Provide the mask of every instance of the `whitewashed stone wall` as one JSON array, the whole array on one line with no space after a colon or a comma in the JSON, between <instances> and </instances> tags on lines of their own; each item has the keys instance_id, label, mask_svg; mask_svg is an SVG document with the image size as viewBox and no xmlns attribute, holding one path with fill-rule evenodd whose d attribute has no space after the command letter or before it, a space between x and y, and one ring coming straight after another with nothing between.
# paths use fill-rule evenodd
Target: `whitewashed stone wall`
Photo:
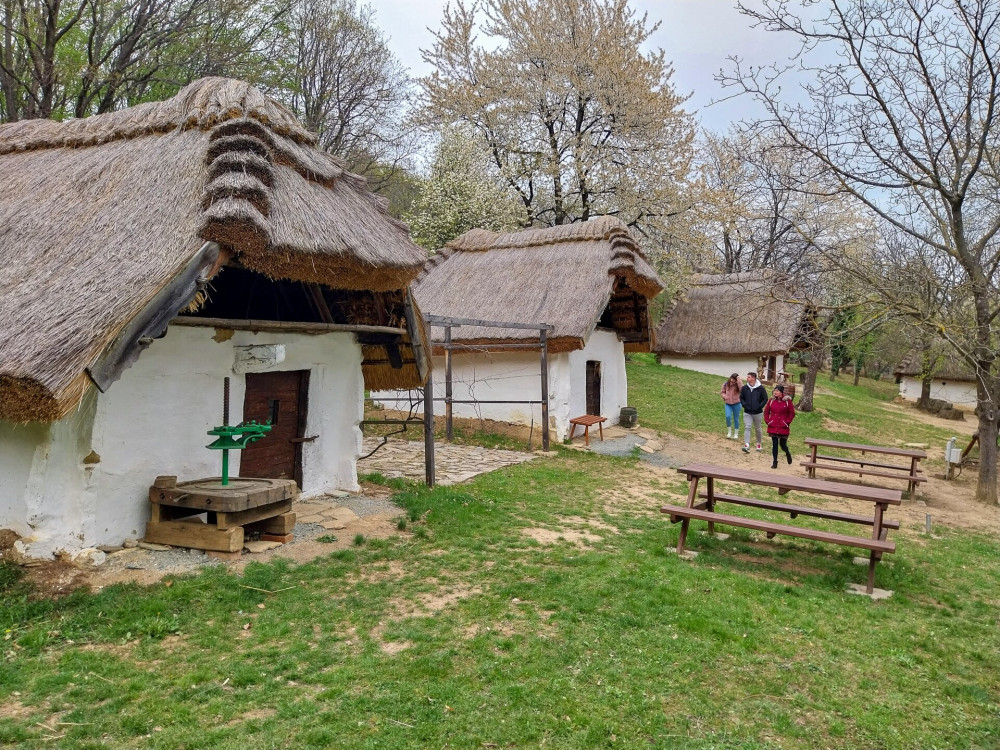
<instances>
[{"instance_id":1,"label":"whitewashed stone wall","mask_svg":"<svg viewBox=\"0 0 1000 750\"><path fill-rule=\"evenodd\" d=\"M935 379L931 381L930 397L950 402L956 408L971 412L975 410L977 400L976 387L974 383L966 381L950 381L939 379ZM918 401L921 393L921 381L911 377L903 377L900 383L899 395L906 400L913 402Z\"/></svg>"},{"instance_id":2,"label":"whitewashed stone wall","mask_svg":"<svg viewBox=\"0 0 1000 750\"><path fill-rule=\"evenodd\" d=\"M727 379L733 372L739 373L740 377L745 379L747 372L758 370L758 359L753 356L731 357L686 357L659 355L660 364L667 365L703 373L717 375ZM784 355L778 355L776 359L778 371L784 370L786 359Z\"/></svg>"},{"instance_id":3,"label":"whitewashed stone wall","mask_svg":"<svg viewBox=\"0 0 1000 750\"><path fill-rule=\"evenodd\" d=\"M592 333L583 350L549 355L549 406L550 426L556 440L563 440L569 434L569 419L586 413L586 361L591 360L602 361L602 415L609 417L608 424L618 423L620 407L627 405L627 384L625 372L624 345L613 331L597 330ZM540 359L538 351L509 351L456 354L453 359L453 398L459 400L498 401L511 400L540 400ZM455 417L478 418L535 426L540 430L541 404L453 404ZM405 391L372 392L372 398L390 408L408 410L411 398L414 402L422 395ZM443 398L445 394L445 366L443 357L433 357L434 398ZM435 414L444 414L444 403L435 402Z\"/></svg>"},{"instance_id":4,"label":"whitewashed stone wall","mask_svg":"<svg viewBox=\"0 0 1000 750\"><path fill-rule=\"evenodd\" d=\"M294 334L236 332L229 340L216 342L214 329L171 327L166 337L156 341L105 395L92 390L77 411L54 424L19 426L0 421L0 528L9 528L25 537L30 556L42 557L141 536L149 516L148 487L158 474L177 475L180 481L219 475L222 454L204 448L212 439L206 431L222 423L223 377L231 376L231 423L240 421L246 380L233 372L239 346L283 346L284 359L273 366L257 365L255 371L310 370L306 435L319 435L318 440L303 445L303 489L305 497L334 489L357 490L356 458L360 453L363 386L360 348L351 334L298 335ZM239 451L230 453L230 474L239 474Z\"/></svg>"}]
</instances>

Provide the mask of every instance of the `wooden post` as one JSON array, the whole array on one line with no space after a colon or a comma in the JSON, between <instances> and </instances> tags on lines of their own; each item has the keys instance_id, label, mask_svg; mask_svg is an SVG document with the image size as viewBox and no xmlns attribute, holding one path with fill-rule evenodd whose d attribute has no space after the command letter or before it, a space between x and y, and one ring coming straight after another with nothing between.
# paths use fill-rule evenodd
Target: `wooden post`
<instances>
[{"instance_id":1,"label":"wooden post","mask_svg":"<svg viewBox=\"0 0 1000 750\"><path fill-rule=\"evenodd\" d=\"M700 478L699 476L688 475L689 487L689 493L686 507L691 509L694 505ZM683 552L690 521L690 517L683 517L677 547L677 554L679 555Z\"/></svg>"},{"instance_id":2,"label":"wooden post","mask_svg":"<svg viewBox=\"0 0 1000 750\"><path fill-rule=\"evenodd\" d=\"M425 460L425 482L428 487L435 487L435 462L434 429L433 388L433 372L429 372L424 387L424 432Z\"/></svg>"},{"instance_id":3,"label":"wooden post","mask_svg":"<svg viewBox=\"0 0 1000 750\"><path fill-rule=\"evenodd\" d=\"M446 438L449 443L453 438L453 410L452 403L453 391L452 350L451 352L452 334L452 328L449 324L445 329L445 400L446 422Z\"/></svg>"},{"instance_id":4,"label":"wooden post","mask_svg":"<svg viewBox=\"0 0 1000 750\"><path fill-rule=\"evenodd\" d=\"M547 332L544 328L540 330L541 360L541 408L542 430L542 449L548 452L550 444L549 423L548 361L547 338Z\"/></svg>"}]
</instances>

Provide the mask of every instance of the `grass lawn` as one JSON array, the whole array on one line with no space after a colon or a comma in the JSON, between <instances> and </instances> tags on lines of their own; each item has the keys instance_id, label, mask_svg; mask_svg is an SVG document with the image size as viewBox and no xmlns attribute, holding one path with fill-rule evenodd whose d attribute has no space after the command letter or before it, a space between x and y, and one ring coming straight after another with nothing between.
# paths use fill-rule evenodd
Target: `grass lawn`
<instances>
[{"instance_id":1,"label":"grass lawn","mask_svg":"<svg viewBox=\"0 0 1000 750\"><path fill-rule=\"evenodd\" d=\"M653 474L639 462L559 449L559 456L499 470L464 485L437 489L394 483L409 520L397 539L365 542L304 565L250 564L240 577L218 569L145 588L124 585L56 600L36 598L13 566L0 566L0 747L122 748L685 748L741 750L772 748L917 749L1000 748L1000 622L1000 545L992 538L938 527L932 540L911 529L900 535L898 552L879 566L878 583L896 591L880 603L842 593L846 583L864 580L849 550L787 538L760 543L752 533L737 529L726 543L698 535L699 559L688 563L667 552L678 533L657 510L663 499L676 502L685 488L679 475ZM677 434L720 430L716 378L660 367L641 359L628 367L642 424ZM897 428L916 441L941 442L940 430L894 422L878 405L891 391L824 383L817 411L794 422L797 433L872 440ZM536 542L527 529L547 529L564 535L555 545ZM586 544L573 544L573 533L584 531Z\"/></svg>"}]
</instances>

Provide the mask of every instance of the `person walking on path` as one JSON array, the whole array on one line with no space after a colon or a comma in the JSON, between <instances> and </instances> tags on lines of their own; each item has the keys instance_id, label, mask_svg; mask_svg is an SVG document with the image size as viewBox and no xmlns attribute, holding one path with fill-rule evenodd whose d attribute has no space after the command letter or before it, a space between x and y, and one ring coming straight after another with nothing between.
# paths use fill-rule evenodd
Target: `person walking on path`
<instances>
[{"instance_id":1,"label":"person walking on path","mask_svg":"<svg viewBox=\"0 0 1000 750\"><path fill-rule=\"evenodd\" d=\"M744 442L743 453L749 453L750 447L751 425L754 429L756 438L756 451L762 451L762 413L768 399L766 392L762 384L758 381L756 371L747 373L747 380L740 393L740 400L744 413Z\"/></svg>"},{"instance_id":2,"label":"person walking on path","mask_svg":"<svg viewBox=\"0 0 1000 750\"><path fill-rule=\"evenodd\" d=\"M792 464L792 457L788 449L787 440L790 433L790 424L794 420L795 414L793 399L784 393L785 387L778 384L774 389L772 397L767 403L764 409L764 420L767 426L767 431L772 441L772 469L776 469L778 465L778 455L779 445L785 454L788 464Z\"/></svg>"},{"instance_id":3,"label":"person walking on path","mask_svg":"<svg viewBox=\"0 0 1000 750\"><path fill-rule=\"evenodd\" d=\"M720 394L724 402L725 416L727 427L727 438L738 439L739 435L741 405L740 400L740 394L743 383L738 374L734 373L723 383Z\"/></svg>"}]
</instances>

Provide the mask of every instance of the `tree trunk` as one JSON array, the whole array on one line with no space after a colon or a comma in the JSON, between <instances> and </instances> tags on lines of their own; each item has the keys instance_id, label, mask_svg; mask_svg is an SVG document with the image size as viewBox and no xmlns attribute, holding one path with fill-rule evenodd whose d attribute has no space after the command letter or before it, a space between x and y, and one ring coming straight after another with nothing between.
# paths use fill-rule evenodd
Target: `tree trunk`
<instances>
[{"instance_id":1,"label":"tree trunk","mask_svg":"<svg viewBox=\"0 0 1000 750\"><path fill-rule=\"evenodd\" d=\"M853 385L858 387L860 378L861 370L859 362L860 362L860 358L856 358L854 365L854 376Z\"/></svg>"},{"instance_id":2,"label":"tree trunk","mask_svg":"<svg viewBox=\"0 0 1000 750\"><path fill-rule=\"evenodd\" d=\"M796 408L799 412L808 412L814 409L813 402L813 398L817 376L824 358L824 348L815 346L811 349L811 355L807 370L806 370L802 393Z\"/></svg>"},{"instance_id":3,"label":"tree trunk","mask_svg":"<svg viewBox=\"0 0 1000 750\"><path fill-rule=\"evenodd\" d=\"M998 452L997 439L1000 426L1000 414L997 409L997 401L995 397L1000 388L998 378L981 375L978 390L978 419L980 458L976 500L993 505L998 504L997 482L998 476Z\"/></svg>"},{"instance_id":4,"label":"tree trunk","mask_svg":"<svg viewBox=\"0 0 1000 750\"><path fill-rule=\"evenodd\" d=\"M931 396L931 391L932 377L926 376L921 380L921 393L916 405L918 409L926 411L929 407L929 403Z\"/></svg>"}]
</instances>

